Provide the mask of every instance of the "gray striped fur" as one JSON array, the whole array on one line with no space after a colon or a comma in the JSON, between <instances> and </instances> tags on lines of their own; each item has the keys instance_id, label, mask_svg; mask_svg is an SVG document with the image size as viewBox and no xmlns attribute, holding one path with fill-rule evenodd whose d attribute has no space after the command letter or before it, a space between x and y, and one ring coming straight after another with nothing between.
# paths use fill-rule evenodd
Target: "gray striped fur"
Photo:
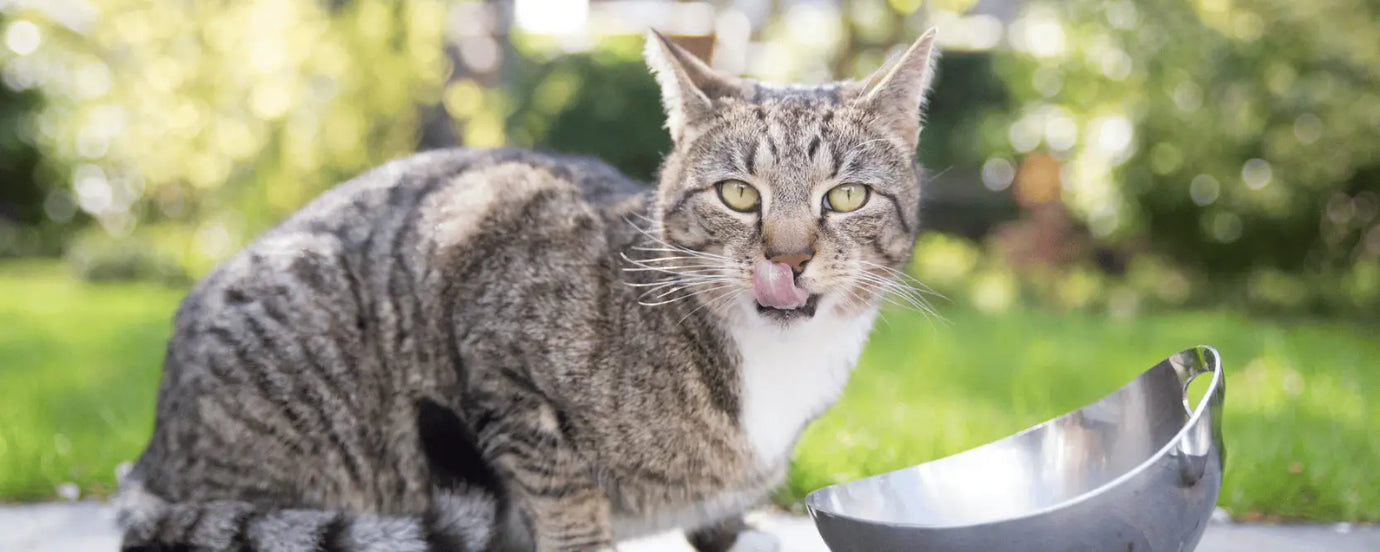
<instances>
[{"instance_id":1,"label":"gray striped fur","mask_svg":"<svg viewBox=\"0 0 1380 552\"><path fill-rule=\"evenodd\" d=\"M789 454L764 453L760 428L779 429L760 414L771 389L752 377L752 339L789 340L827 322L859 329L837 344L845 380L888 279L908 260L918 222L919 170L913 157L930 58L930 35L867 82L785 88L718 75L659 36L649 37L648 57L662 84L674 146L652 190L595 160L517 150L427 152L386 164L329 191L223 264L194 288L177 313L164 365L153 437L117 496L128 550L416 551L429 550L599 550L629 536L676 527L687 529L700 550L726 550L743 526L736 518L783 480ZM800 280L821 291L820 312L805 320L775 319L753 310L747 267L774 242L808 238L819 252ZM628 269L713 258L726 291L702 293L681 284L659 287L666 273ZM728 177L754 180L770 203L755 219L728 211L708 185ZM854 213L820 213L819 186L839 179L869 183L876 197ZM795 377L820 394L780 431L797 432L836 398L843 381L806 371ZM670 290L671 300L649 307L647 288Z\"/></svg>"}]
</instances>

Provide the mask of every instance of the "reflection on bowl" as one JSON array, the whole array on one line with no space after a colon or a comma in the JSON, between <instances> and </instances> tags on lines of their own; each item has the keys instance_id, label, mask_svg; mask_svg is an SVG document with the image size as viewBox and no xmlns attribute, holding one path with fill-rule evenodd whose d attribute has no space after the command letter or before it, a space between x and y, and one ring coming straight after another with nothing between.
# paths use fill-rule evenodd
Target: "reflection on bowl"
<instances>
[{"instance_id":1,"label":"reflection on bowl","mask_svg":"<svg viewBox=\"0 0 1380 552\"><path fill-rule=\"evenodd\" d=\"M1220 429L1224 384L1218 353L1210 347L1197 347L1173 355L1110 395L1086 407L992 443L928 463L816 491L805 501L824 540L834 552L1047 550L1052 551L1191 551L1200 539L1220 491L1224 449ZM1185 391L1190 381L1205 373L1212 377L1207 393L1195 409L1190 409Z\"/></svg>"}]
</instances>

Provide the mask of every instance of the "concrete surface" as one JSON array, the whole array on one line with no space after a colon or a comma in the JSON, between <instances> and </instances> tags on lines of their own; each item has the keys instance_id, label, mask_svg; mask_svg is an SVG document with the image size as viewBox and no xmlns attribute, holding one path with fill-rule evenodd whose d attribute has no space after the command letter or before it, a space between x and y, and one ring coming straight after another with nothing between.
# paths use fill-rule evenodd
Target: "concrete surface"
<instances>
[{"instance_id":1,"label":"concrete surface","mask_svg":"<svg viewBox=\"0 0 1380 552\"><path fill-rule=\"evenodd\" d=\"M0 505L0 552L113 552L119 548L113 510L97 501L24 505ZM1380 527L1370 526L1360 527L1346 524L1306 525L1265 525L1213 522L1196 552L1288 552L1311 551L1334 552L1380 552ZM748 520L762 530L777 536L781 542L781 552L828 552L808 518L774 513L759 512L752 515ZM619 552L692 552L679 534L665 534L619 545Z\"/></svg>"}]
</instances>

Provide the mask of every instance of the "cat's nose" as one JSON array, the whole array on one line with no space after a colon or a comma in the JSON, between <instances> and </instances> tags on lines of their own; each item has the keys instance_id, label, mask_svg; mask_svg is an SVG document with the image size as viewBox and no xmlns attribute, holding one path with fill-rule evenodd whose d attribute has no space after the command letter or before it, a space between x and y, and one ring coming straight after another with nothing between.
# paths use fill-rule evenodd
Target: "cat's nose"
<instances>
[{"instance_id":1,"label":"cat's nose","mask_svg":"<svg viewBox=\"0 0 1380 552\"><path fill-rule=\"evenodd\" d=\"M797 275L803 272L806 264L813 258L814 250L804 250L796 252L788 253L768 254L769 261L786 264L791 267L792 271Z\"/></svg>"}]
</instances>

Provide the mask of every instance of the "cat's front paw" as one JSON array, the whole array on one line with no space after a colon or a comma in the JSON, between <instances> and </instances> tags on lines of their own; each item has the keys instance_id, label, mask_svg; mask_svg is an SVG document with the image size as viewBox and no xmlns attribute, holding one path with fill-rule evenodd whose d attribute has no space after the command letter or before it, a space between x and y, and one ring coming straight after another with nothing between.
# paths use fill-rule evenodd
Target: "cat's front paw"
<instances>
[{"instance_id":1,"label":"cat's front paw","mask_svg":"<svg viewBox=\"0 0 1380 552\"><path fill-rule=\"evenodd\" d=\"M780 548L780 540L775 536L771 534L757 530L747 530L738 534L733 545L728 552L779 552Z\"/></svg>"}]
</instances>

